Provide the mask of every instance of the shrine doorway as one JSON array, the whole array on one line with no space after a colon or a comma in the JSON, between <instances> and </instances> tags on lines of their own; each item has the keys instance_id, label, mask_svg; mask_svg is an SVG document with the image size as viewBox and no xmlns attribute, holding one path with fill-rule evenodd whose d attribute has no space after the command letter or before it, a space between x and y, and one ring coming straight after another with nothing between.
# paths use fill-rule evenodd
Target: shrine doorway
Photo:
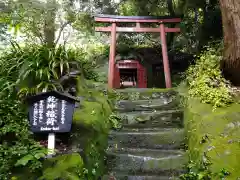
<instances>
[{"instance_id":1,"label":"shrine doorway","mask_svg":"<svg viewBox=\"0 0 240 180\"><path fill-rule=\"evenodd\" d=\"M136 87L137 87L138 83L137 73L137 69L119 69L120 83L120 88Z\"/></svg>"},{"instance_id":2,"label":"shrine doorway","mask_svg":"<svg viewBox=\"0 0 240 180\"><path fill-rule=\"evenodd\" d=\"M115 66L115 83L113 88L127 88L131 87L143 88L147 88L147 82L146 69L139 61L135 60L120 60L119 62L118 60Z\"/></svg>"}]
</instances>

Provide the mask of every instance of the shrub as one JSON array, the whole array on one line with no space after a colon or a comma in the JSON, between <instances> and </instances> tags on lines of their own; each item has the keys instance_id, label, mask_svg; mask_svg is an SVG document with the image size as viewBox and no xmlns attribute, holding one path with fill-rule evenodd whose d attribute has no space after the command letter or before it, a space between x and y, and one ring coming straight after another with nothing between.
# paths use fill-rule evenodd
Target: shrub
<instances>
[{"instance_id":1,"label":"shrub","mask_svg":"<svg viewBox=\"0 0 240 180\"><path fill-rule=\"evenodd\" d=\"M17 85L22 95L33 94L40 92L44 89L51 90L65 90L63 81L74 75L77 73L83 75L86 79L97 80L97 74L93 71L96 65L84 57L88 53L81 49L67 49L63 46L59 46L52 49L47 47L43 45L26 45L25 47L21 47L14 43L12 49L6 52L0 57L1 69L1 73L5 78L7 77L15 83L17 80Z\"/></svg>"},{"instance_id":2,"label":"shrub","mask_svg":"<svg viewBox=\"0 0 240 180\"><path fill-rule=\"evenodd\" d=\"M24 167L28 167L30 173L35 172L42 167L41 158L45 156L45 149L40 146L39 143L35 142L29 130L26 110L21 101L17 100L13 90L13 86L2 77L0 76L1 83L6 82L3 84L9 84L8 88L1 86L0 89L0 129L1 127L0 136L0 180L8 180L13 174L19 166Z\"/></svg>"},{"instance_id":3,"label":"shrub","mask_svg":"<svg viewBox=\"0 0 240 180\"><path fill-rule=\"evenodd\" d=\"M222 77L222 74L220 68L220 62L222 58L221 54L219 53L222 51L215 48L207 48L207 50L202 53L198 58L195 65L190 66L190 67L187 71L186 75L186 79L189 86L189 96L192 97L197 98L201 100L201 102L211 104L215 107L213 108L225 106L233 101L231 94L227 86L228 82Z\"/></svg>"},{"instance_id":4,"label":"shrub","mask_svg":"<svg viewBox=\"0 0 240 180\"><path fill-rule=\"evenodd\" d=\"M229 82L223 78L220 68L220 62L222 58L221 53L222 52L220 48L211 46L206 49L197 59L196 63L189 68L186 74L186 79L188 86L188 90L182 88L181 93L184 97L183 102L185 106L184 119L188 144L188 153L190 161L188 165L188 173L181 176L180 179L186 180L205 179L203 180L218 179L235 179L240 176L238 168L239 164L236 158L239 154L239 143L237 139L239 135L238 121L239 117L238 108L239 110L239 104L233 103L234 97L229 88ZM211 110L213 106L214 111Z\"/></svg>"},{"instance_id":5,"label":"shrub","mask_svg":"<svg viewBox=\"0 0 240 180\"><path fill-rule=\"evenodd\" d=\"M83 166L81 157L76 158L76 155L63 156L53 159L56 163L55 166L49 167L44 165L42 161L46 154L46 150L35 141L29 129L29 125L27 117L27 108L23 105L23 101L19 100L19 95L35 94L45 88L49 90L53 89L64 90L73 84L63 84L60 80L65 77L72 76L71 72L79 71L83 79L89 79L96 80L97 76L93 70L96 65L84 57L86 52L81 49L71 50L61 46L51 49L40 45L36 45L21 47L16 44L12 44L13 46L11 49L1 54L0 59L0 138L0 180L6 180L19 177L21 179L37 179L33 177L40 177L44 173L51 179L52 176L60 177L63 173L70 178L70 176L82 176ZM77 77L74 75L73 79Z\"/></svg>"}]
</instances>

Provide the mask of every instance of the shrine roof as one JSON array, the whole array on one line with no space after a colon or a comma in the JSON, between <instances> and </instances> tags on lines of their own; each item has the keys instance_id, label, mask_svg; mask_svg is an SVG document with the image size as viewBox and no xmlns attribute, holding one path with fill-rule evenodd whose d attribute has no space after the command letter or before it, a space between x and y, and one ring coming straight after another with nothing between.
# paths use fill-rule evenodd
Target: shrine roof
<instances>
[{"instance_id":1,"label":"shrine roof","mask_svg":"<svg viewBox=\"0 0 240 180\"><path fill-rule=\"evenodd\" d=\"M29 102L34 102L45 99L50 96L53 96L57 98L66 100L67 101L80 101L79 99L67 93L64 93L56 91L50 91L48 92L44 92L36 94L37 95L27 97L26 100Z\"/></svg>"},{"instance_id":2,"label":"shrine roof","mask_svg":"<svg viewBox=\"0 0 240 180\"><path fill-rule=\"evenodd\" d=\"M142 22L159 22L163 21L168 22L181 22L181 18L178 16L125 16L111 15L103 14L99 14L94 16L95 17L95 21L100 22L104 22L115 21L113 20L120 22L137 22L135 21Z\"/></svg>"}]
</instances>

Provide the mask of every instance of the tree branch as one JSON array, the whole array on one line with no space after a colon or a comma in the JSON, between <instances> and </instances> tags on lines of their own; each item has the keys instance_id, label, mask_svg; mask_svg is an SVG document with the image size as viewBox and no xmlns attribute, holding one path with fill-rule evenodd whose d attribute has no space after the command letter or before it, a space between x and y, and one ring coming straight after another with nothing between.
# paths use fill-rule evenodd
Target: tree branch
<instances>
[{"instance_id":1,"label":"tree branch","mask_svg":"<svg viewBox=\"0 0 240 180\"><path fill-rule=\"evenodd\" d=\"M70 21L68 21L64 23L61 27L57 38L55 42L56 45L60 39L62 32L67 25L70 24Z\"/></svg>"},{"instance_id":2,"label":"tree branch","mask_svg":"<svg viewBox=\"0 0 240 180\"><path fill-rule=\"evenodd\" d=\"M170 14L170 16L175 16L174 8L173 5L173 1L171 0L167 0L167 4L168 10Z\"/></svg>"},{"instance_id":3,"label":"tree branch","mask_svg":"<svg viewBox=\"0 0 240 180\"><path fill-rule=\"evenodd\" d=\"M69 31L68 34L64 39L64 47L66 45L67 41L69 38L71 34Z\"/></svg>"}]
</instances>

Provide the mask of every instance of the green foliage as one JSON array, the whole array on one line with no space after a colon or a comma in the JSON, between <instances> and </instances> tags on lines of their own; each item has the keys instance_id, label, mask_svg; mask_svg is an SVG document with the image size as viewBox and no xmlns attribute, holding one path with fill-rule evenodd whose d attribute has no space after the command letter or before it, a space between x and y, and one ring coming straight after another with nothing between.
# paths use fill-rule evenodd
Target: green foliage
<instances>
[{"instance_id":1,"label":"green foliage","mask_svg":"<svg viewBox=\"0 0 240 180\"><path fill-rule=\"evenodd\" d=\"M130 16L134 16L139 14L140 8L136 6L134 1L126 1L126 2L121 4L119 7L119 8L120 15Z\"/></svg>"},{"instance_id":2,"label":"green foliage","mask_svg":"<svg viewBox=\"0 0 240 180\"><path fill-rule=\"evenodd\" d=\"M219 51L213 48L209 48L201 54L198 58L196 62L196 64L192 65L188 70L186 74L186 79L189 86L189 96L198 98L204 103L212 104L214 108L219 107L225 106L232 102L233 100L230 92L227 85L228 83L222 76L220 68L220 61L222 57Z\"/></svg>"},{"instance_id":3,"label":"green foliage","mask_svg":"<svg viewBox=\"0 0 240 180\"><path fill-rule=\"evenodd\" d=\"M76 18L73 24L73 26L76 30L81 31L87 33L93 33L94 31L94 23L93 19L94 20L90 14L86 13L79 13L81 14L77 14Z\"/></svg>"},{"instance_id":4,"label":"green foliage","mask_svg":"<svg viewBox=\"0 0 240 180\"><path fill-rule=\"evenodd\" d=\"M105 168L104 159L105 161L105 151L107 144L107 134L103 134L99 132L98 133L94 132L95 136L91 136L91 139L89 139L89 143L86 147L85 149L86 155L86 160L84 176L87 179L92 180L96 180L104 174Z\"/></svg>"},{"instance_id":5,"label":"green foliage","mask_svg":"<svg viewBox=\"0 0 240 180\"><path fill-rule=\"evenodd\" d=\"M29 126L27 117L26 106L18 99L16 89L16 82L18 78L18 72L22 63L17 56L12 57L13 54L9 53L5 53L1 56L0 61L0 83L1 81L0 90L0 125L1 129L0 134L0 179L10 179L14 173L18 171L19 168L27 168L29 173L36 173L42 166L41 159L45 156L46 152L44 148L40 146L37 142L35 142L29 130Z\"/></svg>"},{"instance_id":6,"label":"green foliage","mask_svg":"<svg viewBox=\"0 0 240 180\"><path fill-rule=\"evenodd\" d=\"M4 85L9 84L8 89L2 85L0 88L0 118L0 128L1 126L0 137L0 179L5 180L10 179L15 171L17 171L18 167L27 167L29 172L35 172L42 167L41 158L45 156L45 150L37 143L33 139L29 131L27 115L25 108L22 103L22 102L16 99L16 94L14 94L14 85L10 82L6 81L5 77L0 74L0 79L2 83L5 81Z\"/></svg>"},{"instance_id":7,"label":"green foliage","mask_svg":"<svg viewBox=\"0 0 240 180\"><path fill-rule=\"evenodd\" d=\"M57 157L52 160L54 165L47 166L45 160L44 167L42 161L46 154L45 150L33 140L29 131L29 127L27 117L26 108L18 98L17 87L20 87L20 95L25 95L29 93L35 93L40 91L44 88L62 90L69 87L58 80L75 70L79 70L82 78L80 84L84 85L85 78L94 80L97 78L96 74L93 70L96 64L92 61L86 59L85 55L90 58L98 52L98 50L93 50L94 53L87 52L82 49L66 49L61 46L51 49L44 46L35 45L23 47L13 43L13 47L10 51L4 52L0 58L0 87L1 105L0 109L1 119L0 123L1 127L0 140L1 138L0 152L1 150L0 159L1 159L0 168L1 174L0 179L9 179L13 176L20 179L31 179L38 178L44 173L43 179L55 179L63 176L67 179L82 179L85 175L86 169L91 172L93 177L100 176L99 166L103 168L103 154L106 146L107 130L110 126L110 122L108 122L108 117L111 113L111 109L105 97L94 90L94 93L88 92L88 88L85 88L83 94L89 98L99 97L96 103L89 104L92 111L84 111L87 120L92 114L94 118L90 121L91 127L89 127L92 136L87 136L91 141L86 142L86 152L92 155L85 167L84 171L81 157L71 154L67 157ZM94 108L99 111L95 115ZM95 129L92 135L92 126ZM97 133L97 138L93 134ZM92 176L88 172L87 176Z\"/></svg>"},{"instance_id":8,"label":"green foliage","mask_svg":"<svg viewBox=\"0 0 240 180\"><path fill-rule=\"evenodd\" d=\"M32 154L29 154L25 156L24 156L16 162L15 166L26 166L29 162L36 161L37 161L45 157L47 153L48 152L44 149L40 149L39 150L40 146L35 146L31 147L32 152L30 153ZM40 167L36 166L36 163L34 168L36 168L36 169ZM41 165L40 166L41 168Z\"/></svg>"},{"instance_id":9,"label":"green foliage","mask_svg":"<svg viewBox=\"0 0 240 180\"><path fill-rule=\"evenodd\" d=\"M1 57L1 67L2 71L5 75L5 78L9 77L9 79L13 81L17 81L17 85L20 89L19 94L22 95L32 94L40 92L44 89L51 90L64 90L63 84L61 78L68 75L72 72L76 71L80 71L80 73L88 79L96 79L97 77L96 73L93 70L95 66L93 63L84 58L85 52L81 49L71 50L73 49L67 49L63 46L59 46L52 49L45 46L39 45L28 45L24 47L20 47L18 44L13 44L13 48L9 51L4 53ZM11 74L13 71L14 75Z\"/></svg>"},{"instance_id":10,"label":"green foliage","mask_svg":"<svg viewBox=\"0 0 240 180\"><path fill-rule=\"evenodd\" d=\"M120 15L132 16L136 15L141 16L147 15L160 16L167 15L168 13L168 11L166 1L152 0L154 1L149 2L142 0L126 0L121 3L118 10Z\"/></svg>"},{"instance_id":11,"label":"green foliage","mask_svg":"<svg viewBox=\"0 0 240 180\"><path fill-rule=\"evenodd\" d=\"M211 171L209 171L209 161L205 160L205 162L201 162L201 166L199 167L197 167L195 162L191 161L189 163L187 169L188 169L188 173L181 175L180 178L182 180L211 180Z\"/></svg>"},{"instance_id":12,"label":"green foliage","mask_svg":"<svg viewBox=\"0 0 240 180\"><path fill-rule=\"evenodd\" d=\"M239 116L240 118L239 109L239 104L232 104L228 107L218 108L213 112L211 106L211 105L202 103L198 100L190 97L187 101L185 112L185 126L187 134L188 144L188 153L190 161L188 168L189 172L181 177L183 179L197 180L204 179L230 179L228 180L240 178L239 163L237 158L240 154L239 147Z\"/></svg>"},{"instance_id":13,"label":"green foliage","mask_svg":"<svg viewBox=\"0 0 240 180\"><path fill-rule=\"evenodd\" d=\"M180 178L182 180L211 180L213 177L219 179L225 179L229 177L230 173L225 169L224 168L219 171L219 173L216 173L214 174L210 171L209 166L211 164L203 163L202 162L202 167L198 168L194 162L190 161L190 162L188 166L188 173L181 175Z\"/></svg>"},{"instance_id":14,"label":"green foliage","mask_svg":"<svg viewBox=\"0 0 240 180\"><path fill-rule=\"evenodd\" d=\"M114 113L113 113L109 116L109 120L112 126L112 128L117 129L121 129L122 127L122 118L118 115Z\"/></svg>"},{"instance_id":15,"label":"green foliage","mask_svg":"<svg viewBox=\"0 0 240 180\"><path fill-rule=\"evenodd\" d=\"M83 161L81 157L78 153L74 153L72 154L62 155L48 160L44 163L44 167L43 176L39 179L46 180L53 180L61 178L61 179L68 180L82 180L83 176Z\"/></svg>"}]
</instances>

